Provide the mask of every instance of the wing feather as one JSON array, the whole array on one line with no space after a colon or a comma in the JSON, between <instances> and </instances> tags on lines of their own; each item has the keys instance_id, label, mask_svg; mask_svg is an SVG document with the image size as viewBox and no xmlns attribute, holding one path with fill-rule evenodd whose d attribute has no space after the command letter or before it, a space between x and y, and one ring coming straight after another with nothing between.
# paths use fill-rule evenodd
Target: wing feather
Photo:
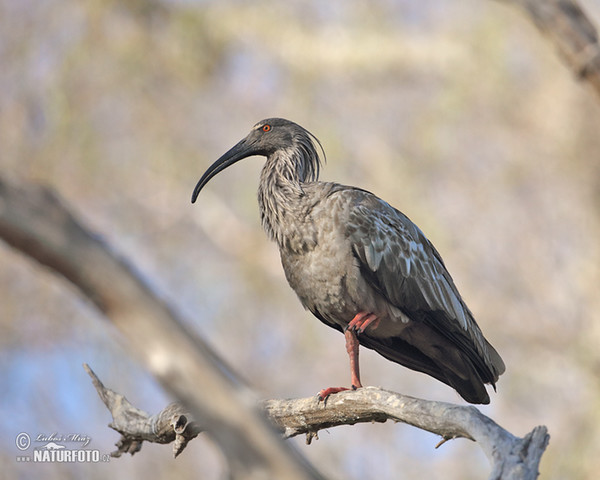
<instances>
[{"instance_id":1,"label":"wing feather","mask_svg":"<svg viewBox=\"0 0 600 480\"><path fill-rule=\"evenodd\" d=\"M418 227L405 215L374 195L362 190L354 190L354 200L346 229L354 254L367 281L393 305L411 317L411 312L422 321L429 322L431 326L461 347L483 371L483 378L493 383L504 368L501 359L485 339L468 308L462 299L440 255ZM437 312L429 317L426 312Z\"/></svg>"}]
</instances>

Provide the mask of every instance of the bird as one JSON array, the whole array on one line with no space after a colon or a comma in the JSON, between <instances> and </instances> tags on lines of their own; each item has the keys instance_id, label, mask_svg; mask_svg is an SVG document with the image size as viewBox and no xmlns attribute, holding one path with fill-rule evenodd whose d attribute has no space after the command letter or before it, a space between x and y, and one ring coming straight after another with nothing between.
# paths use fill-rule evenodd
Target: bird
<instances>
[{"instance_id":1,"label":"bird","mask_svg":"<svg viewBox=\"0 0 600 480\"><path fill-rule=\"evenodd\" d=\"M413 370L427 374L455 389L466 402L485 405L491 401L484 384L491 384L495 391L498 378L506 370L502 358L486 339L460 294L439 253L421 230L404 214L367 190L332 182L318 181L319 174L326 157L321 142L310 132L298 124L282 118L270 118L258 122L245 137L213 163L204 173L193 190L192 204L211 178L246 157L259 156L267 157L259 177L258 198L261 223L268 237L277 244L286 279L304 307L325 324L343 333L350 362L351 387L327 387L317 394L320 401L341 391L362 388L358 358L359 346L374 350L387 359Z\"/></svg>"}]
</instances>

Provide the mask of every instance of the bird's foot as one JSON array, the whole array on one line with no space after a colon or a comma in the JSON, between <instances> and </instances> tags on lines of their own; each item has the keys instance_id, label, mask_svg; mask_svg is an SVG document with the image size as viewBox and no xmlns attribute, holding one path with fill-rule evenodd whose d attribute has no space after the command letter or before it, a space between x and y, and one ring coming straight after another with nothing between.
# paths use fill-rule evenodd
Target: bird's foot
<instances>
[{"instance_id":1,"label":"bird's foot","mask_svg":"<svg viewBox=\"0 0 600 480\"><path fill-rule=\"evenodd\" d=\"M366 312L359 312L348 324L347 328L354 331L359 334L364 332L369 325L373 330L379 326L380 320L375 314Z\"/></svg>"},{"instance_id":2,"label":"bird's foot","mask_svg":"<svg viewBox=\"0 0 600 480\"><path fill-rule=\"evenodd\" d=\"M331 387L324 389L321 390L317 395L318 400L321 401L325 401L330 395L338 393L343 391L354 390L355 390L360 387L358 387L353 385L351 388L345 387Z\"/></svg>"}]
</instances>

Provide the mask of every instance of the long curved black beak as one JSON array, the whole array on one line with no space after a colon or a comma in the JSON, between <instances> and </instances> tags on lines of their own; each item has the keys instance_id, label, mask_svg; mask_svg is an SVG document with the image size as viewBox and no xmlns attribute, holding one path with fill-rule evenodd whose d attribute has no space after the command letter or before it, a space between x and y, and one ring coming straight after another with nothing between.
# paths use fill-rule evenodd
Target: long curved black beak
<instances>
[{"instance_id":1,"label":"long curved black beak","mask_svg":"<svg viewBox=\"0 0 600 480\"><path fill-rule=\"evenodd\" d=\"M194 204L203 187L216 175L223 170L244 158L260 153L255 150L247 138L244 138L212 164L206 171L198 182L193 192L191 200Z\"/></svg>"}]
</instances>

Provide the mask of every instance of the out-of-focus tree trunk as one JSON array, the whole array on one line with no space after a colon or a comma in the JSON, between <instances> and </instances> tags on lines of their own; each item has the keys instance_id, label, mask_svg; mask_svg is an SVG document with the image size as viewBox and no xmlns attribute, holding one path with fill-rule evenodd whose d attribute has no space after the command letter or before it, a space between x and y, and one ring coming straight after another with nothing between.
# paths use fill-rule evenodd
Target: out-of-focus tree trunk
<instances>
[{"instance_id":1,"label":"out-of-focus tree trunk","mask_svg":"<svg viewBox=\"0 0 600 480\"><path fill-rule=\"evenodd\" d=\"M252 393L202 339L184 327L176 312L156 296L127 262L118 256L96 235L92 234L80 224L54 193L35 185L21 185L17 187L0 179L0 237L9 244L72 282L106 315L122 333L132 354L137 357L169 392L190 410L225 453L234 479L321 479L321 475L297 452L281 440L257 405L257 400Z\"/></svg>"},{"instance_id":2,"label":"out-of-focus tree trunk","mask_svg":"<svg viewBox=\"0 0 600 480\"><path fill-rule=\"evenodd\" d=\"M596 28L583 9L576 0L499 0L508 3L512 3L525 10L529 17L540 31L549 39L567 65L573 72L576 77L587 82L600 98L600 47Z\"/></svg>"}]
</instances>

